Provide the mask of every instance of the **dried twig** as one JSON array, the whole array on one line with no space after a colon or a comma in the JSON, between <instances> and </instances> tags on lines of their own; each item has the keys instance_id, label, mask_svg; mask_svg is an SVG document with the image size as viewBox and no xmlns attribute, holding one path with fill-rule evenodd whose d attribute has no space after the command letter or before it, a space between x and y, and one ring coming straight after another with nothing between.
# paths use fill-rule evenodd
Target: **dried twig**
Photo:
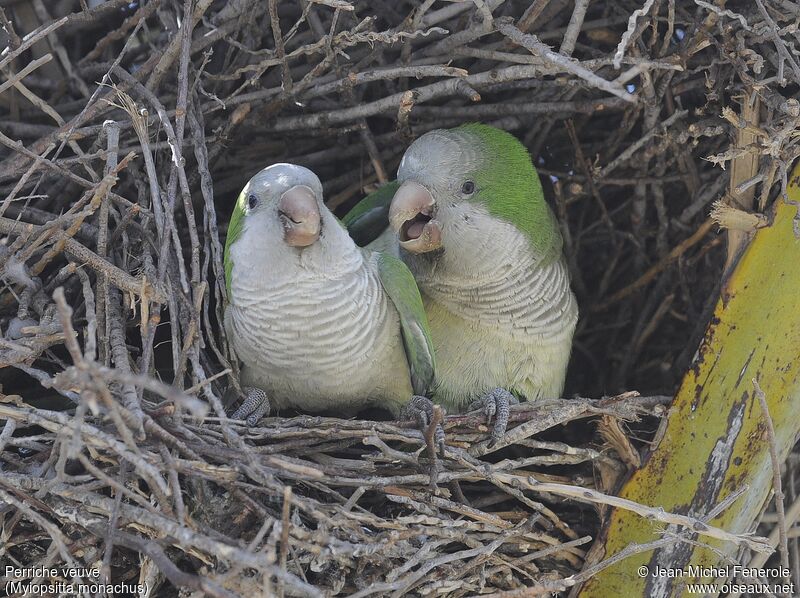
<instances>
[{"instance_id":1,"label":"dried twig","mask_svg":"<svg viewBox=\"0 0 800 598\"><path fill-rule=\"evenodd\" d=\"M766 397L757 380L753 378L754 392L760 406L766 427L770 458L773 472L773 483L774 497L777 516L777 525L779 540L779 550L782 567L789 572L789 557L786 516L784 509L784 495L782 487L780 461L777 454L774 424L770 415ZM785 577L784 582L789 584L791 580Z\"/></svg>"}]
</instances>

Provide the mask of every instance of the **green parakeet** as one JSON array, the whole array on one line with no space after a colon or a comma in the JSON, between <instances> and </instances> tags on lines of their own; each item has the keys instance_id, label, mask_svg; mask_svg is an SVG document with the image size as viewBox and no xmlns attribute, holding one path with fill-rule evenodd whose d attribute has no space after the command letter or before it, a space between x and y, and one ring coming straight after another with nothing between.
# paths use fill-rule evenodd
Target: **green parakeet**
<instances>
[{"instance_id":1,"label":"green parakeet","mask_svg":"<svg viewBox=\"0 0 800 598\"><path fill-rule=\"evenodd\" d=\"M577 302L573 294L556 219L544 199L539 177L524 146L512 134L483 124L470 124L449 130L434 130L423 135L407 149L398 169L398 187L387 209L384 197L369 197L344 218L349 230L363 240L368 239L367 228L375 233L375 222L384 212L391 226L373 242L386 246L387 236L392 234L401 259L409 266L421 291L438 361L433 399L452 410L483 406L488 415L498 414L493 436L496 440L506 430L509 404L518 396L530 400L561 396L578 316Z\"/></svg>"},{"instance_id":2,"label":"green parakeet","mask_svg":"<svg viewBox=\"0 0 800 598\"><path fill-rule=\"evenodd\" d=\"M396 415L414 396L426 394L435 376L435 360L427 322L419 291L408 268L397 257L359 248L322 201L322 186L316 174L301 166L278 163L259 172L245 186L236 203L228 228L224 260L228 302L224 317L227 334L243 366L241 379L247 398L233 416L254 425L271 407L293 407L310 412L333 411L346 416L368 405L383 406Z\"/></svg>"}]
</instances>

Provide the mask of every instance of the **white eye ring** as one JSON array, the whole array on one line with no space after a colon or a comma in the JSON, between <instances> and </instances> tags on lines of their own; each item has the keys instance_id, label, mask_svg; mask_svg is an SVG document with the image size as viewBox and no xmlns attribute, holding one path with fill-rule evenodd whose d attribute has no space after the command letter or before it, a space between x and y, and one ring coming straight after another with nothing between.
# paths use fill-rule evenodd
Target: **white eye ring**
<instances>
[{"instance_id":1,"label":"white eye ring","mask_svg":"<svg viewBox=\"0 0 800 598\"><path fill-rule=\"evenodd\" d=\"M255 208L258 202L258 197L254 194L250 194L247 199L248 209L252 210L253 209Z\"/></svg>"},{"instance_id":2,"label":"white eye ring","mask_svg":"<svg viewBox=\"0 0 800 598\"><path fill-rule=\"evenodd\" d=\"M475 191L476 186L474 182L470 180L466 180L462 185L461 190L462 195L472 195Z\"/></svg>"}]
</instances>

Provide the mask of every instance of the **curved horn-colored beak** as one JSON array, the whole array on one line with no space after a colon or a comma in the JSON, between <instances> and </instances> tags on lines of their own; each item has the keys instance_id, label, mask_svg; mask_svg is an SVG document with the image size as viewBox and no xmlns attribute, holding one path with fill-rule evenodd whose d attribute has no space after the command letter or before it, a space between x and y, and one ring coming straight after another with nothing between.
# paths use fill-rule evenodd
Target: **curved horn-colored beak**
<instances>
[{"instance_id":1,"label":"curved horn-colored beak","mask_svg":"<svg viewBox=\"0 0 800 598\"><path fill-rule=\"evenodd\" d=\"M304 185L297 185L287 190L280 198L278 210L284 229L284 241L291 247L306 247L311 245L319 239L321 228L321 216L318 204L312 189Z\"/></svg>"},{"instance_id":2,"label":"curved horn-colored beak","mask_svg":"<svg viewBox=\"0 0 800 598\"><path fill-rule=\"evenodd\" d=\"M424 253L442 247L442 227L440 222L434 218L436 206L436 202L428 189L419 183L412 181L406 181L399 187L392 200L389 212L389 220L391 226L398 236L400 246L411 253Z\"/></svg>"}]
</instances>

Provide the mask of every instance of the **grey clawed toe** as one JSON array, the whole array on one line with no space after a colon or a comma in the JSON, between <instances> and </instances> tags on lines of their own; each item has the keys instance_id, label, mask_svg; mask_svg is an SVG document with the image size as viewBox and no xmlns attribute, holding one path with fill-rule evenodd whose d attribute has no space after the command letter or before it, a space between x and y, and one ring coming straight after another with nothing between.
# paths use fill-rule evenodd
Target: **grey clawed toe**
<instances>
[{"instance_id":1,"label":"grey clawed toe","mask_svg":"<svg viewBox=\"0 0 800 598\"><path fill-rule=\"evenodd\" d=\"M270 410L270 405L268 397L265 391L259 388L251 387L242 388L246 399L231 416L231 419L245 420L249 427L253 427L258 423L261 418L269 414Z\"/></svg>"},{"instance_id":2,"label":"grey clawed toe","mask_svg":"<svg viewBox=\"0 0 800 598\"><path fill-rule=\"evenodd\" d=\"M401 409L400 416L403 419L412 419L416 421L418 426L426 436L426 442L428 430L434 418L434 405L432 401L424 396L414 395L409 402ZM431 439L433 443L434 452L443 457L445 448L445 435L441 423L437 423Z\"/></svg>"},{"instance_id":3,"label":"grey clawed toe","mask_svg":"<svg viewBox=\"0 0 800 598\"><path fill-rule=\"evenodd\" d=\"M504 388L495 388L485 394L480 398L472 402L469 409L474 410L478 409L482 410L490 422L495 415L495 423L492 431L489 446L492 446L502 438L506 431L510 414L510 406L519 403L518 399L514 395Z\"/></svg>"}]
</instances>

